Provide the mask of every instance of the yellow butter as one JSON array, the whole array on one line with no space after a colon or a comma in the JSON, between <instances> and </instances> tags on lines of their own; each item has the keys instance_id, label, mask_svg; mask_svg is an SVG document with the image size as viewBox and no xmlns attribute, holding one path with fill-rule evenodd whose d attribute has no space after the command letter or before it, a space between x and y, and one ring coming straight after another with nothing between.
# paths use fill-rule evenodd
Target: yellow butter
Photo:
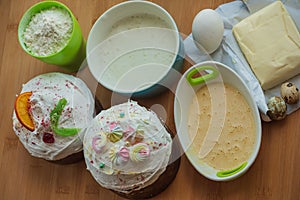
<instances>
[{"instance_id":1,"label":"yellow butter","mask_svg":"<svg viewBox=\"0 0 300 200\"><path fill-rule=\"evenodd\" d=\"M298 30L291 17L285 8L281 1L276 1L245 19L233 27L233 33L239 45L249 64L264 90L269 89L300 73L300 35Z\"/></svg>"}]
</instances>

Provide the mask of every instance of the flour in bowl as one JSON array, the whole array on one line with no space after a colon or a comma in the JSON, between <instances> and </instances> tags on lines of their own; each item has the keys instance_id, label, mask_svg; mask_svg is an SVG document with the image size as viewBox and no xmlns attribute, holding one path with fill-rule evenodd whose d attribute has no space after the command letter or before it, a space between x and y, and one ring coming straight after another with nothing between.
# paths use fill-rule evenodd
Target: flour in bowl
<instances>
[{"instance_id":1,"label":"flour in bowl","mask_svg":"<svg viewBox=\"0 0 300 200\"><path fill-rule=\"evenodd\" d=\"M37 56L47 56L55 53L61 50L68 42L70 38L72 33L73 25L72 19L69 13L65 10L57 7L53 7L42 11L34 15L25 30L24 29L23 38L24 42L28 50L33 54Z\"/></svg>"}]
</instances>

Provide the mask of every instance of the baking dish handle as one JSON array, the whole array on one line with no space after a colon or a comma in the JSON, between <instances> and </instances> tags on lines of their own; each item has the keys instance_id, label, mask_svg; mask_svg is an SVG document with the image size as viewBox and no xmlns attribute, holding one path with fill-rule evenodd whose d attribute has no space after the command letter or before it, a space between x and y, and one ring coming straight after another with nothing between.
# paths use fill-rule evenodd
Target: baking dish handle
<instances>
[{"instance_id":1,"label":"baking dish handle","mask_svg":"<svg viewBox=\"0 0 300 200\"><path fill-rule=\"evenodd\" d=\"M215 78L219 75L219 72L215 67L211 66L199 66L194 68L187 74L186 78L191 85L194 86L205 82L211 80ZM202 72L200 71L205 71L206 73L206 74L196 77L192 77L198 73Z\"/></svg>"},{"instance_id":2,"label":"baking dish handle","mask_svg":"<svg viewBox=\"0 0 300 200\"><path fill-rule=\"evenodd\" d=\"M244 162L243 164L236 168L231 170L221 171L217 172L216 176L217 174L217 176L222 178L224 177L228 177L233 175L239 172L247 166L248 162Z\"/></svg>"}]
</instances>

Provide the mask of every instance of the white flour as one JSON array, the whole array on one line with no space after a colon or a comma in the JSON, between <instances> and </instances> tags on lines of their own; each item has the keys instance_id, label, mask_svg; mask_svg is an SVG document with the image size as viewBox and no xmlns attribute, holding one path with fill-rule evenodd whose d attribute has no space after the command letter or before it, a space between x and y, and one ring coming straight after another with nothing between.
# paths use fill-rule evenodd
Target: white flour
<instances>
[{"instance_id":1,"label":"white flour","mask_svg":"<svg viewBox=\"0 0 300 200\"><path fill-rule=\"evenodd\" d=\"M67 43L71 35L72 31L73 22L71 17L67 11L61 8L55 7L49 8L51 9L44 10L39 13L35 14L26 28L23 35L24 42L28 50L32 53L37 56L45 56L50 55L57 52L63 48Z\"/></svg>"}]
</instances>

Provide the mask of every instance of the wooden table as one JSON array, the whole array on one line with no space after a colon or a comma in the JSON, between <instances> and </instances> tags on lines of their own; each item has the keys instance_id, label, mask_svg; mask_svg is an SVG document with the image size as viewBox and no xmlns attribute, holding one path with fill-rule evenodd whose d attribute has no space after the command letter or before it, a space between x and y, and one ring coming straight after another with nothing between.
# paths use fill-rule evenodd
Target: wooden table
<instances>
[{"instance_id":1,"label":"wooden table","mask_svg":"<svg viewBox=\"0 0 300 200\"><path fill-rule=\"evenodd\" d=\"M17 27L22 14L32 5L38 1L35 0L0 0L1 24L2 28L0 34L0 64L0 95L1 99L0 112L0 200L15 200L26 199L31 200L48 199L63 200L84 199L91 200L122 199L113 193L99 186L86 169L84 161L70 165L57 165L44 160L31 157L18 140L12 129L12 114L16 94L20 92L22 84L38 74L54 71L63 71L55 66L46 64L29 56L21 49L17 39ZM180 169L174 182L162 193L153 199L246 199L300 199L300 127L299 123L300 111L288 116L285 120L271 123L263 123L263 133L261 149L256 161L247 173L238 179L230 182L214 182L206 179L197 172L183 155ZM214 8L223 3L229 2L229 0L153 0L164 7L174 18L181 33L187 36L191 31L192 18L203 8ZM107 9L121 1L119 0L88 0L84 1L62 0L73 12L78 19L86 39L90 29L97 18ZM167 125L175 132L173 116L173 104L174 94L169 91L159 96L138 101L150 107L155 104L162 105L167 113ZM106 109L110 106L111 92L98 85L96 94ZM191 65L185 62L184 71Z\"/></svg>"}]
</instances>

